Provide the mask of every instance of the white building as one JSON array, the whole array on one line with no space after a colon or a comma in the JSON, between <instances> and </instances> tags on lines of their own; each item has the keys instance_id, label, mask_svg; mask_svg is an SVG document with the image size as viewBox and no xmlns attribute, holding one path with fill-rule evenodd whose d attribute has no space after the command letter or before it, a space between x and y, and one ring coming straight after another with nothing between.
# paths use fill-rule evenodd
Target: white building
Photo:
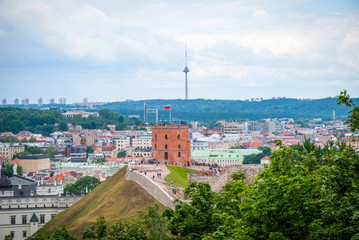
<instances>
[{"instance_id":1,"label":"white building","mask_svg":"<svg viewBox=\"0 0 359 240\"><path fill-rule=\"evenodd\" d=\"M0 239L4 239L5 236L11 234L14 238L14 240L22 240L32 235L58 213L69 207L81 198L83 196L71 196L63 194L63 185L42 185L32 180L18 176L6 177L6 170L3 165L1 170L0 185Z\"/></svg>"}]
</instances>

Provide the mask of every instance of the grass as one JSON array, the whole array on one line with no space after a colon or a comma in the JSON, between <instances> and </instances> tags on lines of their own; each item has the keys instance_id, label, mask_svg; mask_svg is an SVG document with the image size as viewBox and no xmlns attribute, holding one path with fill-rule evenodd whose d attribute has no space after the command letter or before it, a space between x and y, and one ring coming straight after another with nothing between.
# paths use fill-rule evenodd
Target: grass
<instances>
[{"instance_id":1,"label":"grass","mask_svg":"<svg viewBox=\"0 0 359 240\"><path fill-rule=\"evenodd\" d=\"M175 166L167 165L167 168L172 172L166 176L165 180L170 183L172 181L174 185L183 188L187 187L187 173L190 172L197 172L197 170L190 169L177 166Z\"/></svg>"},{"instance_id":2,"label":"grass","mask_svg":"<svg viewBox=\"0 0 359 240\"><path fill-rule=\"evenodd\" d=\"M96 222L96 219L100 216L104 216L107 222L114 223L121 219L123 220L138 217L137 211L145 211L148 205L158 203L161 207L162 205L158 202L141 187L134 182L125 179L126 167L124 167L111 177L99 185L90 193L77 202L69 208L55 216L55 217L38 231L36 235L40 235L45 237L49 236L54 228L64 224L70 233L70 234L78 238L81 238L83 230Z\"/></svg>"}]
</instances>

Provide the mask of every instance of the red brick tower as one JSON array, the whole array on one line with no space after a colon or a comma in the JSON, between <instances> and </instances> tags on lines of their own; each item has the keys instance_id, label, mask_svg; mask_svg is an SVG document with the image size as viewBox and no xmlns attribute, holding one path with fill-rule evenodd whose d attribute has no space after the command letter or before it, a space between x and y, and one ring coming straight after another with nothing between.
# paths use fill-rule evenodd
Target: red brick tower
<instances>
[{"instance_id":1,"label":"red brick tower","mask_svg":"<svg viewBox=\"0 0 359 240\"><path fill-rule=\"evenodd\" d=\"M186 125L158 125L152 127L152 156L156 161L160 161L160 163L164 163L176 165L185 165L189 166L191 163L191 145L189 137L189 127Z\"/></svg>"}]
</instances>

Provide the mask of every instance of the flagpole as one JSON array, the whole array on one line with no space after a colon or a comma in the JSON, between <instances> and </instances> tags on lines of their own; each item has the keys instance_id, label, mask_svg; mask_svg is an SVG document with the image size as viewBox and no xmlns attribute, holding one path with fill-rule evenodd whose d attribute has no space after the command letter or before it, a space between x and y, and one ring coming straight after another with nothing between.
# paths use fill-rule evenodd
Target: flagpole
<instances>
[{"instance_id":1,"label":"flagpole","mask_svg":"<svg viewBox=\"0 0 359 240\"><path fill-rule=\"evenodd\" d=\"M170 106L170 126L171 124L171 112L172 108Z\"/></svg>"}]
</instances>

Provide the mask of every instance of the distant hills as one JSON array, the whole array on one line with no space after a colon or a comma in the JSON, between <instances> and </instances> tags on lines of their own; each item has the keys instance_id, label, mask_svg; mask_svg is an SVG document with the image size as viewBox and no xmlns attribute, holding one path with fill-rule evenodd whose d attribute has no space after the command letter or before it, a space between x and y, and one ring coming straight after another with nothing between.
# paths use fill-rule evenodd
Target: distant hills
<instances>
[{"instance_id":1,"label":"distant hills","mask_svg":"<svg viewBox=\"0 0 359 240\"><path fill-rule=\"evenodd\" d=\"M160 120L169 120L169 110L164 110L164 106L170 104L171 106L173 120L192 120L199 121L222 120L254 120L268 118L302 118L306 119L315 118L321 118L324 120L331 120L333 115L333 109L336 113L336 118L343 118L347 116L349 109L344 106L336 104L337 98L329 98L310 100L305 100L286 98L281 99L275 99L265 100L258 102L253 101L231 100L192 99L188 100L178 99L171 99L167 100L163 99L117 102L109 103L98 108L107 108L113 111L126 115L136 114L140 115L143 120L144 107L145 102L147 109L158 109ZM359 98L355 98L354 101L357 105L359 102Z\"/></svg>"},{"instance_id":2,"label":"distant hills","mask_svg":"<svg viewBox=\"0 0 359 240\"><path fill-rule=\"evenodd\" d=\"M81 238L83 230L91 225L96 223L96 219L101 216L104 216L107 222L114 223L121 219L126 219L137 218L138 216L137 212L146 210L148 205L156 203L160 205L152 196L134 182L125 179L126 167L124 167L117 172L111 177L97 187L90 193L77 202L69 208L55 216L52 220L39 230L36 234L45 237L49 236L54 228L63 225L65 225L70 234L78 238Z\"/></svg>"},{"instance_id":3,"label":"distant hills","mask_svg":"<svg viewBox=\"0 0 359 240\"><path fill-rule=\"evenodd\" d=\"M158 109L159 121L169 121L169 110L164 110L164 106L170 104L172 113L172 120L207 121L215 121L219 120L236 121L255 120L269 118L285 118L304 119L321 118L324 120L332 120L334 109L336 114L336 119L345 119L350 109L342 105L336 105L337 98L329 98L306 100L286 98L274 99L263 100L258 102L254 101L230 100L202 99L191 99L187 100L181 99L160 99L114 102L96 106L96 108L86 109L83 110L94 111L106 108L124 115L139 115L141 120L143 120L145 102L147 109ZM85 107L77 105L66 105L52 104L50 105L43 105L41 108L54 108L63 111L67 110L80 109ZM35 103L27 106L21 105L6 105L9 106L24 108L40 108ZM359 105L359 98L353 98L354 102Z\"/></svg>"}]
</instances>

